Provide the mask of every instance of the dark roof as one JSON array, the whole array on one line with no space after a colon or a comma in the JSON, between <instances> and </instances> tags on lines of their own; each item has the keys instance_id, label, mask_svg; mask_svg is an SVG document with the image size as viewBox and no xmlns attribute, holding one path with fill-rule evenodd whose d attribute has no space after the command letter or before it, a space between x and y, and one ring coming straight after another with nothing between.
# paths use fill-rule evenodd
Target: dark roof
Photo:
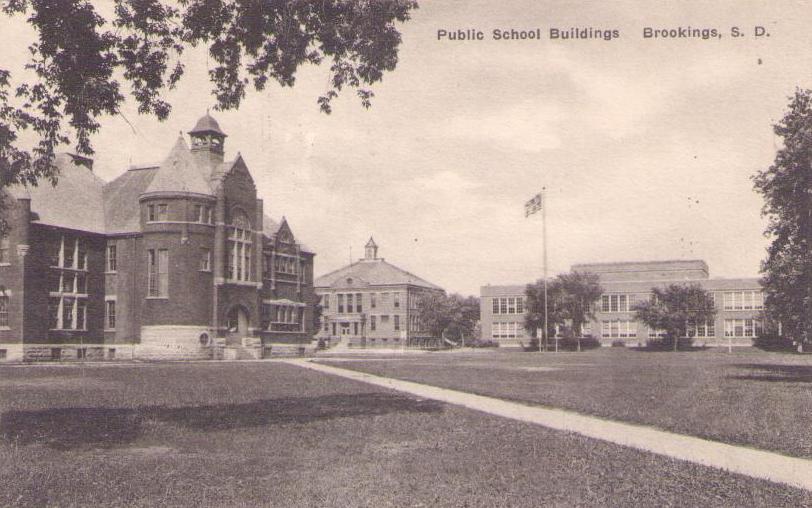
<instances>
[{"instance_id":1,"label":"dark roof","mask_svg":"<svg viewBox=\"0 0 812 508\"><path fill-rule=\"evenodd\" d=\"M371 236L365 247L377 247L376 243L374 241L373 237L372 238Z\"/></svg>"},{"instance_id":2,"label":"dark roof","mask_svg":"<svg viewBox=\"0 0 812 508\"><path fill-rule=\"evenodd\" d=\"M38 186L15 190L15 193L22 196L27 192L31 200L31 209L37 216L36 223L44 224L90 232L103 233L105 229L103 197L104 181L94 174L88 166L76 162L76 158L68 154L58 154L53 164L59 169L57 186L52 186L48 181L41 181Z\"/></svg>"},{"instance_id":3,"label":"dark roof","mask_svg":"<svg viewBox=\"0 0 812 508\"><path fill-rule=\"evenodd\" d=\"M139 196L144 193L151 183L158 170L158 166L132 168L105 186L104 191L104 202L106 221L106 232L111 233L127 233L140 231L140 208L138 204Z\"/></svg>"},{"instance_id":4,"label":"dark roof","mask_svg":"<svg viewBox=\"0 0 812 508\"><path fill-rule=\"evenodd\" d=\"M184 139L179 137L169 154L159 167L154 177L145 192L150 193L177 191L207 195L212 195L211 188L207 179L203 178L203 173L194 160Z\"/></svg>"},{"instance_id":5,"label":"dark roof","mask_svg":"<svg viewBox=\"0 0 812 508\"><path fill-rule=\"evenodd\" d=\"M410 285L438 290L443 289L407 271L397 267L381 259L362 260L322 276L316 279L314 286L322 288L329 287L345 287L347 279L353 279L353 284L366 284L374 286L401 285Z\"/></svg>"},{"instance_id":6,"label":"dark roof","mask_svg":"<svg viewBox=\"0 0 812 508\"><path fill-rule=\"evenodd\" d=\"M195 125L195 127L188 134L204 133L208 133L207 132L219 134L227 138L227 135L221 130L217 121L207 112L204 116L199 119Z\"/></svg>"}]
</instances>

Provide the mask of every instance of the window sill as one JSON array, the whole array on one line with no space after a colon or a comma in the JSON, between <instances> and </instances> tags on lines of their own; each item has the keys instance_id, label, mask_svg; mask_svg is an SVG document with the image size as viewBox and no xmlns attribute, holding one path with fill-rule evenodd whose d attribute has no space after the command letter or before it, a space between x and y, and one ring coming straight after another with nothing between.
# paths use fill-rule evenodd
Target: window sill
<instances>
[{"instance_id":1,"label":"window sill","mask_svg":"<svg viewBox=\"0 0 812 508\"><path fill-rule=\"evenodd\" d=\"M207 273L211 274L212 272L212 270L208 269L199 269L198 271L202 273Z\"/></svg>"},{"instance_id":2,"label":"window sill","mask_svg":"<svg viewBox=\"0 0 812 508\"><path fill-rule=\"evenodd\" d=\"M167 296L148 296L144 298L148 300L167 300L170 298Z\"/></svg>"},{"instance_id":3,"label":"window sill","mask_svg":"<svg viewBox=\"0 0 812 508\"><path fill-rule=\"evenodd\" d=\"M115 328L109 329L105 328L107 329L105 329L102 331L106 333L109 332L115 332L116 330Z\"/></svg>"},{"instance_id":4,"label":"window sill","mask_svg":"<svg viewBox=\"0 0 812 508\"><path fill-rule=\"evenodd\" d=\"M1 264L0 262L0 267L4 267L11 266L11 263L9 262L2 262Z\"/></svg>"},{"instance_id":5,"label":"window sill","mask_svg":"<svg viewBox=\"0 0 812 508\"><path fill-rule=\"evenodd\" d=\"M4 326L0 326L0 331L10 331L11 329L10 327Z\"/></svg>"},{"instance_id":6,"label":"window sill","mask_svg":"<svg viewBox=\"0 0 812 508\"><path fill-rule=\"evenodd\" d=\"M117 275L117 271L105 271L104 274L107 275Z\"/></svg>"},{"instance_id":7,"label":"window sill","mask_svg":"<svg viewBox=\"0 0 812 508\"><path fill-rule=\"evenodd\" d=\"M87 332L87 329L76 329L56 328L52 328L48 330L50 331L57 332Z\"/></svg>"}]
</instances>

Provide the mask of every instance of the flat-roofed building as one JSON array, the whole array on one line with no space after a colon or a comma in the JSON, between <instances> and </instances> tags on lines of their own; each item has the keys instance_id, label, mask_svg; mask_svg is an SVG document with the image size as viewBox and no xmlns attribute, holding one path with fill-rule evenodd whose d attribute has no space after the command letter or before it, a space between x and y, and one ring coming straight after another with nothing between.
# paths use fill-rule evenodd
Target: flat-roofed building
<instances>
[{"instance_id":1,"label":"flat-roofed building","mask_svg":"<svg viewBox=\"0 0 812 508\"><path fill-rule=\"evenodd\" d=\"M594 306L594 318L584 325L583 334L595 337L605 346L620 345L643 346L649 340L659 338L663 332L650 329L634 319L633 307L638 302L650 299L653 286L663 288L671 284L695 283L712 294L717 310L716 318L711 322L694 324L687 330L694 338L694 344L710 346L749 346L762 329L763 294L757 278L710 278L708 266L703 260L671 260L643 262L590 263L572 265L572 271L597 273L604 292ZM533 334L513 328L524 321L524 285L483 286L481 292L482 339L496 340L506 346L529 342ZM510 301L522 301L522 314L518 314L518 304L511 308Z\"/></svg>"}]
</instances>

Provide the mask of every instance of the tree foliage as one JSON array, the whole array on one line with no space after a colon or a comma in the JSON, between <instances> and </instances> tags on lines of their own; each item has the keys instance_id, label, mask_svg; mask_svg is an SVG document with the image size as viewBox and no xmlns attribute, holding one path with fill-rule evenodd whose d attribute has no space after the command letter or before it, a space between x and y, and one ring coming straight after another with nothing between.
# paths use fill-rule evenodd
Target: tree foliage
<instances>
[{"instance_id":1,"label":"tree foliage","mask_svg":"<svg viewBox=\"0 0 812 508\"><path fill-rule=\"evenodd\" d=\"M593 305L600 297L603 291L599 281L598 275L590 272L573 271L569 273L564 273L549 281L547 289L547 295L549 303L547 310L548 318L547 336L551 338L555 333L556 327L564 329L566 335L577 337L581 335L582 325L594 316L593 311ZM544 281L540 280L526 287L526 305L525 328L531 331L544 328Z\"/></svg>"},{"instance_id":2,"label":"tree foliage","mask_svg":"<svg viewBox=\"0 0 812 508\"><path fill-rule=\"evenodd\" d=\"M784 333L800 343L809 343L812 339L812 90L799 90L791 97L785 116L773 126L775 134L783 139L783 145L777 152L774 162L770 167L759 172L753 178L755 189L765 198L762 213L769 221L765 234L771 240L766 257L761 266L762 277L761 281L765 294L765 311L772 320L780 322Z\"/></svg>"},{"instance_id":3,"label":"tree foliage","mask_svg":"<svg viewBox=\"0 0 812 508\"><path fill-rule=\"evenodd\" d=\"M633 308L636 319L652 329L665 331L665 336L662 341L665 346L672 346L676 352L680 338L686 337L690 340L692 336L689 332L692 326L715 319L716 311L712 295L697 284L670 284L664 288L652 287L652 297L647 301L638 302Z\"/></svg>"},{"instance_id":4,"label":"tree foliage","mask_svg":"<svg viewBox=\"0 0 812 508\"><path fill-rule=\"evenodd\" d=\"M385 72L395 69L401 37L395 23L407 21L417 5L416 0L117 0L98 2L87 0L7 0L1 8L6 15L23 17L38 35L30 44L27 73L19 79L34 78L14 84L9 70L0 68L0 190L14 183L36 184L43 177L54 182L57 176L51 161L58 146L73 142L78 153L92 155L91 136L99 130L101 117L118 113L128 94L137 102L139 113L155 115L160 121L168 117L172 107L164 98L165 93L176 86L185 71L180 56L189 47L205 45L214 64L209 73L217 110L238 108L249 87L262 91L270 80L282 86L294 86L297 71L303 64L329 64L330 78L326 91L316 100L321 111L330 114L332 101L344 88L354 89L364 107L369 107L374 93L368 87L382 79ZM19 145L22 131L32 132L37 140L33 148Z\"/></svg>"},{"instance_id":5,"label":"tree foliage","mask_svg":"<svg viewBox=\"0 0 812 508\"><path fill-rule=\"evenodd\" d=\"M417 300L418 311L422 324L433 337L460 340L470 339L474 334L479 318L479 299L473 296L464 297L457 294L446 295L444 294L430 293L422 296Z\"/></svg>"}]
</instances>

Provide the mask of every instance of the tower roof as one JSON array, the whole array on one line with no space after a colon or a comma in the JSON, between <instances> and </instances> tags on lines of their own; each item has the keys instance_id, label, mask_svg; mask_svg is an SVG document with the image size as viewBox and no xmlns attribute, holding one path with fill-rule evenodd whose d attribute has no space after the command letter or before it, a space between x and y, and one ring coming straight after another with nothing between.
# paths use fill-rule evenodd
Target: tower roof
<instances>
[{"instance_id":1,"label":"tower roof","mask_svg":"<svg viewBox=\"0 0 812 508\"><path fill-rule=\"evenodd\" d=\"M206 114L197 121L193 129L188 133L191 135L205 133L213 133L218 134L224 137L228 136L221 130L217 121L207 112Z\"/></svg>"},{"instance_id":2,"label":"tower roof","mask_svg":"<svg viewBox=\"0 0 812 508\"><path fill-rule=\"evenodd\" d=\"M374 240L371 236L365 247L369 248L370 247L377 247L377 245Z\"/></svg>"},{"instance_id":3,"label":"tower roof","mask_svg":"<svg viewBox=\"0 0 812 508\"><path fill-rule=\"evenodd\" d=\"M145 194L156 192L182 192L209 195L213 194L211 188L196 165L183 138L179 137L170 153L158 169L154 177L146 190Z\"/></svg>"}]
</instances>

